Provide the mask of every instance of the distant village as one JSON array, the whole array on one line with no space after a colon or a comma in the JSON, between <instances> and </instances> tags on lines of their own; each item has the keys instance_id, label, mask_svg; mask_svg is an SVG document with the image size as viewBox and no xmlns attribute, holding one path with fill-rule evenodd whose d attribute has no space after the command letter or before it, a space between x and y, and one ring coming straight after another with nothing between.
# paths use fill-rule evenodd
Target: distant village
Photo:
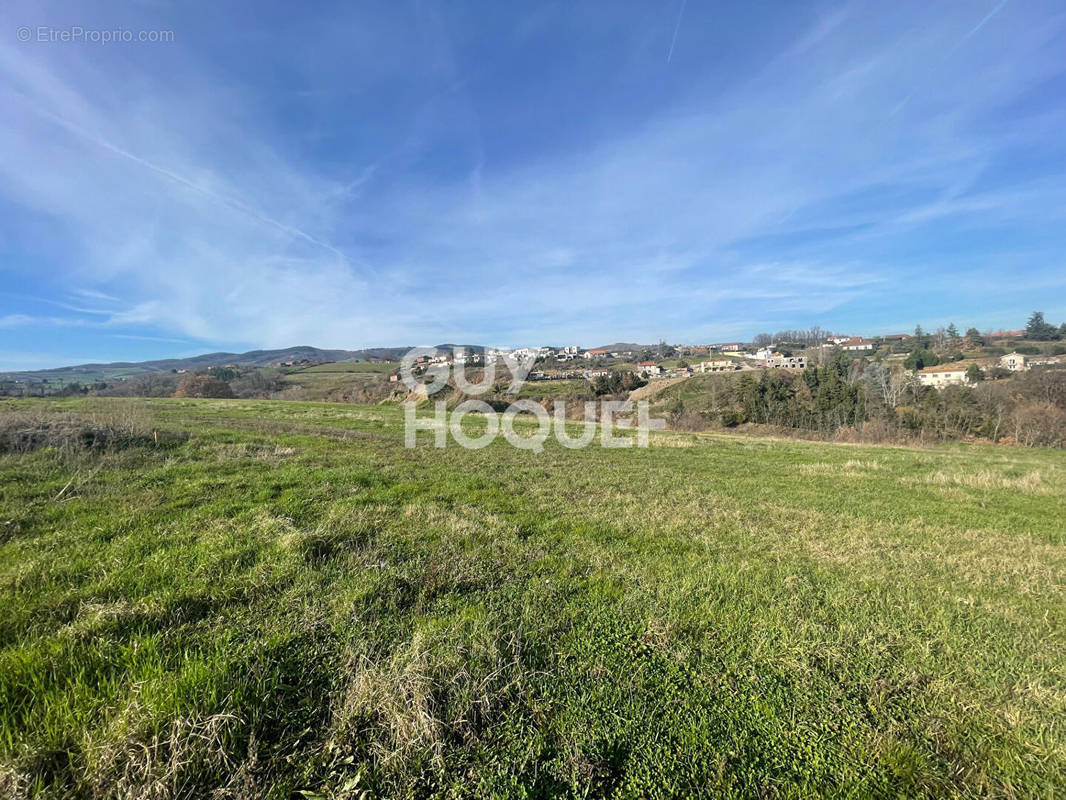
<instances>
[{"instance_id":1,"label":"distant village","mask_svg":"<svg viewBox=\"0 0 1066 800\"><path fill-rule=\"evenodd\" d=\"M660 342L657 347L636 349L581 348L575 345L556 347L485 348L484 352L445 353L417 358L416 367L427 368L434 365L478 366L507 358L534 365L526 380L569 380L581 378L592 380L609 375L612 369L628 368L648 380L678 379L700 374L771 370L802 370L820 363L825 354L836 349L909 370L923 386L970 385L986 378L995 378L1041 366L1066 365L1066 353L1048 353L1028 342L1025 330L997 331L981 334L972 329L964 336L947 329L928 335L919 329L913 334L901 333L873 336L829 335L817 343L790 341L786 338L766 344L757 342L727 342L711 344L670 345ZM927 366L922 358L913 358L914 352L949 352L947 359ZM400 381L399 371L389 376L392 382ZM966 357L966 350L987 353ZM1055 349L1066 351L1066 345Z\"/></svg>"},{"instance_id":2,"label":"distant village","mask_svg":"<svg viewBox=\"0 0 1066 800\"><path fill-rule=\"evenodd\" d=\"M918 326L913 333L895 333L870 336L836 334L817 328L756 335L753 340L698 344L619 344L587 349L576 345L503 348L442 346L436 354L419 356L415 371L423 371L435 365L478 367L512 358L530 367L526 381L595 381L630 374L644 381L666 381L713 373L744 373L779 370L797 372L824 365L828 360L851 355L855 364L881 365L903 380L926 387L970 386L1038 368L1066 367L1066 322L1057 327L1046 322L1040 312L1034 312L1025 329L980 332L972 327L961 334L953 324L929 333ZM0 376L0 395L31 396L95 393L151 396L170 395L180 381L208 375L249 396L272 396L295 385L290 378L314 369L329 369L334 360L314 357L315 348L292 348L311 352L309 357L281 359L257 366L235 361L220 365L191 367L177 364L167 371L130 371L139 365L120 365L122 373L89 379L81 377L91 367L107 369L108 365L90 365L51 371ZM392 348L360 360L389 385L400 383L398 364L403 348Z\"/></svg>"}]
</instances>

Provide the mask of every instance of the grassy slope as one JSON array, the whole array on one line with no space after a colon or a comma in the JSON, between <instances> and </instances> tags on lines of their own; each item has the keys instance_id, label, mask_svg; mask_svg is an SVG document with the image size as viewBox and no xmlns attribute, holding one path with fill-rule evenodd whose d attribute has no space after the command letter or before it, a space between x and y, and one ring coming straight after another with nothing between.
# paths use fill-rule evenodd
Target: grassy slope
<instances>
[{"instance_id":1,"label":"grassy slope","mask_svg":"<svg viewBox=\"0 0 1066 800\"><path fill-rule=\"evenodd\" d=\"M314 400L325 400L336 392L361 386L366 386L397 370L399 362L332 362L284 373L282 377L283 384L290 387L299 387L307 398Z\"/></svg>"},{"instance_id":2,"label":"grassy slope","mask_svg":"<svg viewBox=\"0 0 1066 800\"><path fill-rule=\"evenodd\" d=\"M345 373L370 373L387 375L398 370L400 363L391 361L364 361L362 362L333 362L307 367L291 373L295 375Z\"/></svg>"},{"instance_id":3,"label":"grassy slope","mask_svg":"<svg viewBox=\"0 0 1066 800\"><path fill-rule=\"evenodd\" d=\"M482 451L403 447L399 413L391 408L238 401L143 400L163 430L188 430L188 442L67 461L50 451L0 459L0 794L16 784L51 786L54 795L199 796L222 784L234 795L286 797L295 789L338 791L355 777L374 796L738 795L1049 796L1066 792L1064 622L1066 508L1063 453L959 446L911 450L682 434L660 434L649 450L549 449L539 455L498 444ZM49 403L47 408L129 407L84 400ZM2 409L46 407L19 401Z\"/></svg>"},{"instance_id":4,"label":"grassy slope","mask_svg":"<svg viewBox=\"0 0 1066 800\"><path fill-rule=\"evenodd\" d=\"M568 379L533 381L527 381L522 384L517 396L521 398L533 397L542 398L549 398L571 396L591 396L593 392L592 384L586 379L582 378Z\"/></svg>"}]
</instances>

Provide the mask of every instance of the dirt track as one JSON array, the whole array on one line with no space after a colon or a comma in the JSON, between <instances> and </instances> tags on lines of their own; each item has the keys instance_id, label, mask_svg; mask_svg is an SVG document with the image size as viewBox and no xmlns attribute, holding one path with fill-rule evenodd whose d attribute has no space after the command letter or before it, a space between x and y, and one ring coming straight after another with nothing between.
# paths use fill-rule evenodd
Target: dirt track
<instances>
[{"instance_id":1,"label":"dirt track","mask_svg":"<svg viewBox=\"0 0 1066 800\"><path fill-rule=\"evenodd\" d=\"M647 400L651 399L652 397L668 387L689 379L690 376L653 380L646 385L633 390L630 394L628 399L632 401Z\"/></svg>"}]
</instances>

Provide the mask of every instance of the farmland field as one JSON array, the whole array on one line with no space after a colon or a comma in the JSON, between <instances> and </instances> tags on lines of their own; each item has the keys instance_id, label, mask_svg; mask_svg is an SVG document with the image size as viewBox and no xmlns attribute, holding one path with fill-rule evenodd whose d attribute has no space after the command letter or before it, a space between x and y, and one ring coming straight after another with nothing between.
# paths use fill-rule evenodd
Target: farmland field
<instances>
[{"instance_id":1,"label":"farmland field","mask_svg":"<svg viewBox=\"0 0 1066 800\"><path fill-rule=\"evenodd\" d=\"M869 796L1048 797L1066 794L1066 458L1062 451L962 445L917 449L822 444L725 435L658 432L647 449L517 450L502 440L480 451L403 444L402 415L397 407L242 401L81 399L0 403L8 450L0 462L0 796L101 797L466 797ZM77 432L81 426L134 432L101 448ZM20 430L46 431L32 448Z\"/></svg>"},{"instance_id":2,"label":"farmland field","mask_svg":"<svg viewBox=\"0 0 1066 800\"><path fill-rule=\"evenodd\" d=\"M301 400L323 401L334 398L339 393L368 386L397 370L399 362L333 362L329 363L285 371L281 379L284 386L298 389L302 394Z\"/></svg>"},{"instance_id":3,"label":"farmland field","mask_svg":"<svg viewBox=\"0 0 1066 800\"><path fill-rule=\"evenodd\" d=\"M362 361L360 362L330 362L297 369L291 374L322 374L345 373L363 373L388 374L397 370L400 362L386 361Z\"/></svg>"}]
</instances>

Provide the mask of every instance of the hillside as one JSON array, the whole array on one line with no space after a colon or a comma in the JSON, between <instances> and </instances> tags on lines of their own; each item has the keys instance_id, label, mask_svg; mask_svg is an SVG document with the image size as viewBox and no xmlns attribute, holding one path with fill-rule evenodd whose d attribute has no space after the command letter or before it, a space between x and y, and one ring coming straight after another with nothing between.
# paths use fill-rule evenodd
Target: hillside
<instances>
[{"instance_id":1,"label":"hillside","mask_svg":"<svg viewBox=\"0 0 1066 800\"><path fill-rule=\"evenodd\" d=\"M651 350L655 349L656 345L642 345L634 343L617 342L612 344L602 345L592 349L601 349L610 352L632 352L639 353L644 350Z\"/></svg>"},{"instance_id":2,"label":"hillside","mask_svg":"<svg viewBox=\"0 0 1066 800\"><path fill-rule=\"evenodd\" d=\"M255 350L242 353L218 352L187 357L134 362L93 363L43 370L8 372L0 372L0 380L57 381L72 381L87 382L134 377L138 375L175 370L194 371L214 366L233 364L252 366L265 366L290 361L298 362L302 360L339 362L350 361L383 360L398 361L411 346L372 348L354 350L324 349L308 346L295 346L287 348L270 350ZM482 352L484 348L474 345L464 345L469 352ZM458 345L444 344L436 346L442 349L450 349Z\"/></svg>"}]
</instances>

